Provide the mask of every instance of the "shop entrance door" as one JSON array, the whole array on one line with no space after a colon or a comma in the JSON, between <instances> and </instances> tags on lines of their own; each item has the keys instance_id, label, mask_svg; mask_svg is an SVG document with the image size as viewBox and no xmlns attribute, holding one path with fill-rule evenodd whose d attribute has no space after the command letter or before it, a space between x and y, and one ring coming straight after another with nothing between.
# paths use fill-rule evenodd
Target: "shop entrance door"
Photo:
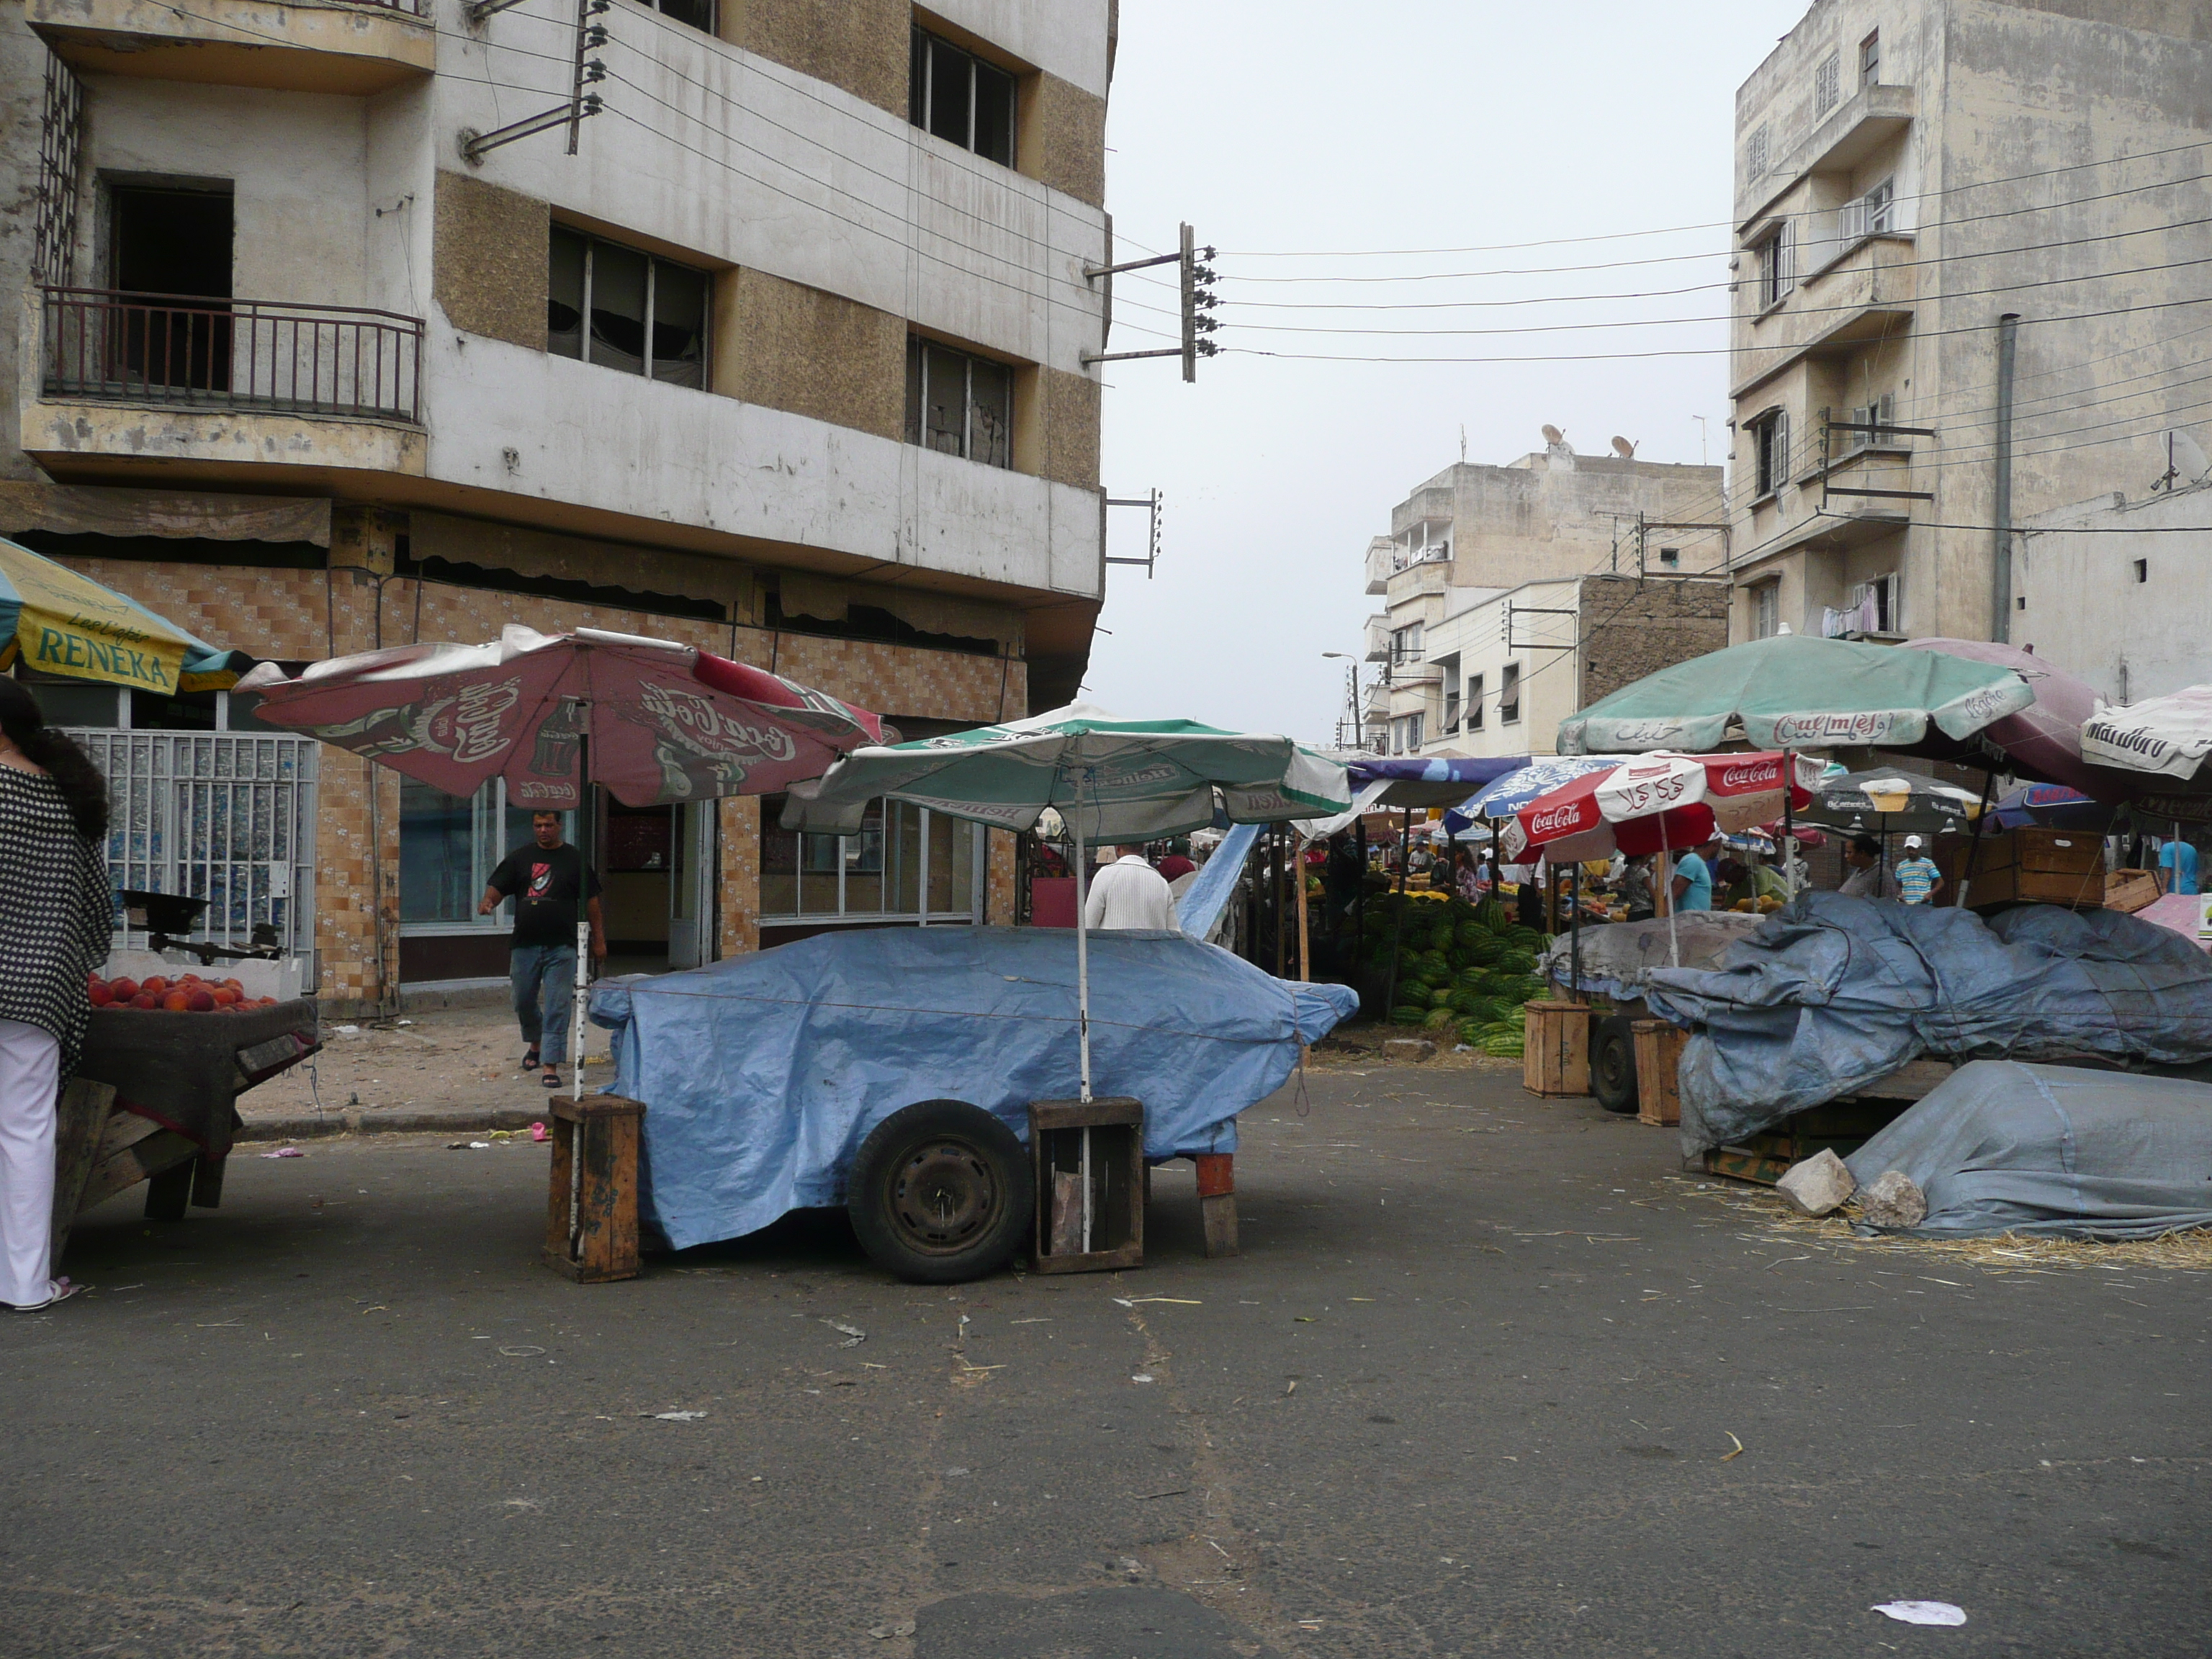
<instances>
[{"instance_id":1,"label":"shop entrance door","mask_svg":"<svg viewBox=\"0 0 2212 1659\"><path fill-rule=\"evenodd\" d=\"M671 969L694 968L713 959L716 851L715 830L717 801L680 803L671 809L672 864L669 897L668 957Z\"/></svg>"}]
</instances>

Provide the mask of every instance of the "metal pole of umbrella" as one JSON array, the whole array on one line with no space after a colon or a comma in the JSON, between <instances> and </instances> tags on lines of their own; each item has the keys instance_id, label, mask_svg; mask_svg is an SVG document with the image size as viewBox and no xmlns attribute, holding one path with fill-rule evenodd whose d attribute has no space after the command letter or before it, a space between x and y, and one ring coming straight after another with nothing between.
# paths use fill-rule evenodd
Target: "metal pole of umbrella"
<instances>
[{"instance_id":1,"label":"metal pole of umbrella","mask_svg":"<svg viewBox=\"0 0 2212 1659\"><path fill-rule=\"evenodd\" d=\"M579 702L572 705L571 717L578 730L577 750L579 885L574 987L569 1021L568 1042L572 1101L580 1101L582 1091L584 1027L587 1012L590 964L590 896L593 871L596 817L591 782L588 703Z\"/></svg>"},{"instance_id":2,"label":"metal pole of umbrella","mask_svg":"<svg viewBox=\"0 0 2212 1659\"><path fill-rule=\"evenodd\" d=\"M1664 885L1663 897L1666 903L1668 925L1669 966L1680 967L1679 940L1676 917L1677 902L1673 890L1674 869L1668 823L1663 811L1661 816L1662 840L1661 878Z\"/></svg>"},{"instance_id":3,"label":"metal pole of umbrella","mask_svg":"<svg viewBox=\"0 0 2212 1659\"><path fill-rule=\"evenodd\" d=\"M1092 1099L1091 1054L1088 1025L1088 997L1085 854L1083 826L1080 818L1084 773L1079 770L1075 775L1074 809L1071 817L1075 856L1076 884L1076 928L1078 938L1079 1042L1079 1098L1085 1104ZM1086 1220L1088 1210L1088 1187L1086 1169Z\"/></svg>"},{"instance_id":4,"label":"metal pole of umbrella","mask_svg":"<svg viewBox=\"0 0 2212 1659\"><path fill-rule=\"evenodd\" d=\"M1972 826L1967 852L1957 893L1954 901L1954 908L1967 908L1972 879L1978 863L1979 846L1985 831L1985 824L1994 789L1995 771L1993 767L1985 767L1985 784L1979 808Z\"/></svg>"},{"instance_id":5,"label":"metal pole of umbrella","mask_svg":"<svg viewBox=\"0 0 2212 1659\"><path fill-rule=\"evenodd\" d=\"M1784 882L1787 896L1793 900L1796 895L1795 871L1795 845L1793 806L1794 781L1794 758L1791 751L1785 748L1783 752L1783 776L1784 802L1782 854Z\"/></svg>"}]
</instances>

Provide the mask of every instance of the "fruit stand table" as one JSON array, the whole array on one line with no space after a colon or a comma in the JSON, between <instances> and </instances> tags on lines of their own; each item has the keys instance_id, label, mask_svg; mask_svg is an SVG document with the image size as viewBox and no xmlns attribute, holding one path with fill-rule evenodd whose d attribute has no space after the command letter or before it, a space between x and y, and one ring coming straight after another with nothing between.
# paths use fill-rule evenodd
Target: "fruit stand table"
<instances>
[{"instance_id":1,"label":"fruit stand table","mask_svg":"<svg viewBox=\"0 0 2212 1659\"><path fill-rule=\"evenodd\" d=\"M193 1012L118 1006L94 1007L76 1075L63 1095L57 1138L56 1261L71 1220L91 1206L143 1181L150 1182L145 1212L149 1220L181 1220L188 1201L205 1208L219 1205L224 1167L240 1119L234 1107L238 1095L318 1052L320 1047L316 1006L303 999L243 1012Z\"/></svg>"}]
</instances>

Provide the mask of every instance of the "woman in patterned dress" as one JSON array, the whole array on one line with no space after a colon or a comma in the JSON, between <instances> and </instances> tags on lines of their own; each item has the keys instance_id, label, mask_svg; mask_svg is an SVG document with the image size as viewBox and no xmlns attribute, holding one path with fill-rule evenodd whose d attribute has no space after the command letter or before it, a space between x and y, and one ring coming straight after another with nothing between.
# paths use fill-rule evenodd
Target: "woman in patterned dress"
<instances>
[{"instance_id":1,"label":"woman in patterned dress","mask_svg":"<svg viewBox=\"0 0 2212 1659\"><path fill-rule=\"evenodd\" d=\"M109 811L106 782L83 751L65 734L47 725L27 690L0 675L0 1304L23 1312L46 1307L76 1293L69 1280L49 1276L58 1095L76 1060L88 1023L88 978L108 954L113 913L102 847Z\"/></svg>"}]
</instances>

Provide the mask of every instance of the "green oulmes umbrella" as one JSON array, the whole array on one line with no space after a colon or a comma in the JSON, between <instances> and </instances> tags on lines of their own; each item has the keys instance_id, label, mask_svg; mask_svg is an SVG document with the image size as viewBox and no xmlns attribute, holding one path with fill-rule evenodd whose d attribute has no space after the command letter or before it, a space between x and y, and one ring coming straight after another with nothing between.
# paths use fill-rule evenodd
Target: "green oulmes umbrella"
<instances>
[{"instance_id":1,"label":"green oulmes umbrella","mask_svg":"<svg viewBox=\"0 0 2212 1659\"><path fill-rule=\"evenodd\" d=\"M1021 720L892 746L861 748L837 761L817 783L793 787L781 821L787 830L848 835L860 830L868 802L886 796L1008 830L1029 830L1048 806L1059 811L1075 836L1078 923L1085 904L1085 842L1148 841L1206 827L1214 822L1216 790L1233 823L1273 823L1326 817L1346 809L1352 797L1345 768L1280 736L1239 733L1181 720L1126 720L1091 705L1075 703ZM1081 1098L1091 1099L1086 933L1079 924L1077 934Z\"/></svg>"},{"instance_id":2,"label":"green oulmes umbrella","mask_svg":"<svg viewBox=\"0 0 2212 1659\"><path fill-rule=\"evenodd\" d=\"M1650 674L1565 719L1558 731L1558 750L1563 754L1675 750L1700 752L1718 750L1736 726L1753 748L1907 747L1922 741L1931 724L1950 738L1962 739L2034 702L2033 689L2012 668L1928 652L1786 634L1719 650Z\"/></svg>"}]
</instances>

